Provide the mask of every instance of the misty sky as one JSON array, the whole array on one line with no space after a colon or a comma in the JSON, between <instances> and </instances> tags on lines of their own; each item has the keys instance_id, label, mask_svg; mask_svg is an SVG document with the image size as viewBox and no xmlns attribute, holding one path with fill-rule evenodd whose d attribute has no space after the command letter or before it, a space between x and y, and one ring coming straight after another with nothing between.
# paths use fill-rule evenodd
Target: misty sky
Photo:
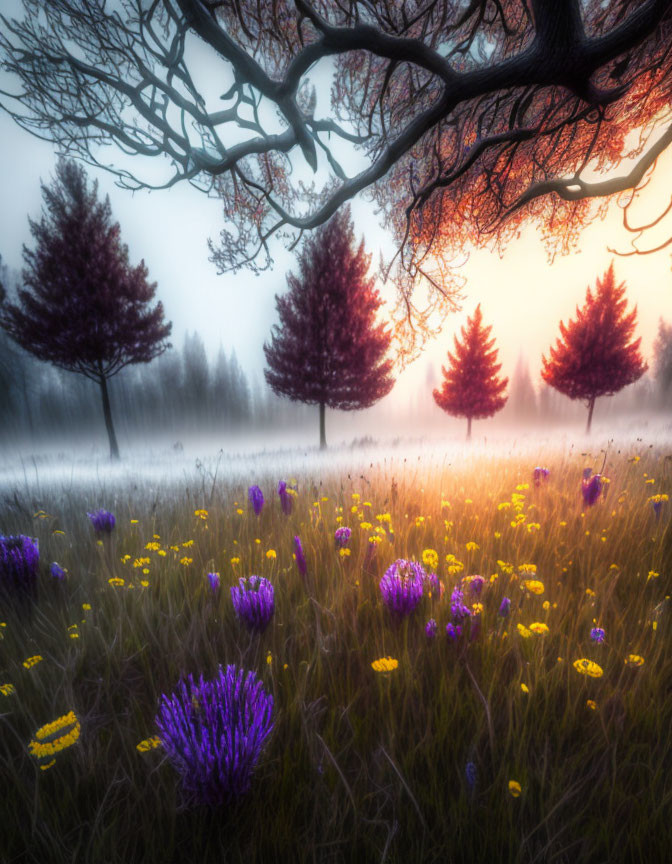
<instances>
[{"instance_id":1,"label":"misty sky","mask_svg":"<svg viewBox=\"0 0 672 864\"><path fill-rule=\"evenodd\" d=\"M286 274L296 258L277 244L275 269L257 277L246 271L220 277L208 259L207 237L217 237L222 225L220 204L185 184L164 191L131 193L115 187L113 175L87 167L90 177L99 179L99 191L110 196L114 220L121 224L122 240L128 245L132 264L144 257L151 279L158 282L157 297L163 301L167 318L173 322L173 343L181 347L186 331L198 330L212 359L221 344L229 351L234 348L247 374L262 377L264 362L262 346L275 320L274 294L286 289ZM584 301L586 287L607 269L613 256L608 253L607 245L627 251L630 237L621 226L621 212L614 203L606 220L595 224L584 233L578 253L556 259L551 267L534 228L527 229L519 241L510 245L503 259L490 252L471 252L463 269L467 282L462 312L448 318L443 334L402 377L397 393L407 392L414 381L425 381L429 362L438 370L454 335L480 301L486 324L492 324L505 374L511 374L521 351L528 359L533 380L537 381L541 355L556 338L559 320L573 316L576 304ZM39 216L42 201L39 180L52 178L56 155L53 146L24 132L5 114L0 112L0 199L0 253L10 267L21 268L21 244L30 241L27 216ZM630 302L637 302L639 327L644 355L649 359L660 315L672 321L672 278L668 251L651 256L615 259L617 281L626 280ZM368 204L358 201L353 205L356 233L363 236L376 264L381 248L388 258L392 241ZM639 203L637 212L645 222L667 204L672 173L672 159L669 153L661 159L653 182ZM113 162L119 155L110 148L107 162ZM672 218L665 227L672 233Z\"/></svg>"}]
</instances>

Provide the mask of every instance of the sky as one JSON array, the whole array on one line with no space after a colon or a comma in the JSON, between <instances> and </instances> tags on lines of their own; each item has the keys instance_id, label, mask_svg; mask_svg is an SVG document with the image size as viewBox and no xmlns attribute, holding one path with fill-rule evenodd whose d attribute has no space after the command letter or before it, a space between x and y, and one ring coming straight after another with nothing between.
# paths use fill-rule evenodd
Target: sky
<instances>
[{"instance_id":1,"label":"sky","mask_svg":"<svg viewBox=\"0 0 672 864\"><path fill-rule=\"evenodd\" d=\"M595 223L584 232L578 249L550 264L534 227L527 228L518 241L510 244L503 257L483 250L469 252L462 270L466 283L462 311L448 317L440 336L429 345L422 356L401 377L395 393L402 396L427 378L428 364L440 375L439 368L466 318L480 302L486 324L492 324L504 372L510 376L521 353L528 361L533 380L537 382L542 355L557 338L559 321L574 316L576 305L584 302L586 290L614 259L617 281L626 281L628 299L638 307L638 329L645 357L649 360L660 316L672 321L672 279L669 250L645 257L619 258L608 253L608 245L627 252L631 238L621 225L622 213L614 203L605 221ZM132 264L144 259L168 318L173 324L172 342L181 347L186 331L199 331L213 360L221 344L229 352L234 349L247 375L263 378L264 358L262 346L276 320L274 295L286 290L286 276L296 258L277 244L274 269L258 276L244 270L236 274L217 275L215 266L208 261L207 238L217 237L223 222L219 203L185 184L161 191L132 193L115 186L112 174L87 167L90 177L99 180L99 192L110 196L113 218L120 223L122 239L128 246ZM42 203L39 181L52 179L56 158L53 146L21 130L6 114L0 111L0 253L10 267L20 269L22 244L31 242L27 216L38 218ZM381 250L390 258L391 238L368 203L356 200L353 204L356 235L362 236L375 264ZM643 195L636 212L645 221L666 206L672 182L672 153L660 159L653 182ZM672 218L659 230L672 234Z\"/></svg>"}]
</instances>

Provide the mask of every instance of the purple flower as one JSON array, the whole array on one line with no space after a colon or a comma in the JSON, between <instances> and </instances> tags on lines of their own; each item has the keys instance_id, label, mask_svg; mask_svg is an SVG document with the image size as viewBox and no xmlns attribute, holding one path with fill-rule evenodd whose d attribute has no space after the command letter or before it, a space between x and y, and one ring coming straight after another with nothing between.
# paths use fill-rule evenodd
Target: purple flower
<instances>
[{"instance_id":1,"label":"purple flower","mask_svg":"<svg viewBox=\"0 0 672 864\"><path fill-rule=\"evenodd\" d=\"M386 571L379 584L383 601L393 615L398 618L402 618L412 613L421 600L426 573L419 563L398 558Z\"/></svg>"},{"instance_id":2,"label":"purple flower","mask_svg":"<svg viewBox=\"0 0 672 864\"><path fill-rule=\"evenodd\" d=\"M97 533L105 533L110 534L114 528L116 523L114 515L110 512L103 509L100 509L93 512L89 512L87 513L92 525Z\"/></svg>"},{"instance_id":3,"label":"purple flower","mask_svg":"<svg viewBox=\"0 0 672 864\"><path fill-rule=\"evenodd\" d=\"M662 506L663 501L660 499L651 502L657 520L659 518Z\"/></svg>"},{"instance_id":4,"label":"purple flower","mask_svg":"<svg viewBox=\"0 0 672 864\"><path fill-rule=\"evenodd\" d=\"M534 470L533 475L534 485L539 487L542 481L546 481L550 473L549 469L538 466Z\"/></svg>"},{"instance_id":5,"label":"purple flower","mask_svg":"<svg viewBox=\"0 0 672 864\"><path fill-rule=\"evenodd\" d=\"M485 581L484 577L479 575L475 575L470 578L469 585L469 590L473 595L480 596Z\"/></svg>"},{"instance_id":6,"label":"purple flower","mask_svg":"<svg viewBox=\"0 0 672 864\"><path fill-rule=\"evenodd\" d=\"M583 480L586 480L591 477L592 472L592 468L588 467L583 469L583 473L582 474Z\"/></svg>"},{"instance_id":7,"label":"purple flower","mask_svg":"<svg viewBox=\"0 0 672 864\"><path fill-rule=\"evenodd\" d=\"M262 491L259 486L253 485L248 488L248 498L251 505L256 516L260 516L264 503L264 499Z\"/></svg>"},{"instance_id":8,"label":"purple flower","mask_svg":"<svg viewBox=\"0 0 672 864\"><path fill-rule=\"evenodd\" d=\"M471 610L463 603L463 592L456 586L451 595L451 615L455 623L458 624L471 615Z\"/></svg>"},{"instance_id":9,"label":"purple flower","mask_svg":"<svg viewBox=\"0 0 672 864\"><path fill-rule=\"evenodd\" d=\"M477 770L475 764L471 761L466 763L465 769L465 773L467 784L471 793L474 791L477 779Z\"/></svg>"},{"instance_id":10,"label":"purple flower","mask_svg":"<svg viewBox=\"0 0 672 864\"><path fill-rule=\"evenodd\" d=\"M217 572L211 572L206 575L213 593L217 592L220 586L220 574Z\"/></svg>"},{"instance_id":11,"label":"purple flower","mask_svg":"<svg viewBox=\"0 0 672 864\"><path fill-rule=\"evenodd\" d=\"M591 640L599 644L603 643L605 640L605 629L598 627L593 627L590 632L590 636Z\"/></svg>"},{"instance_id":12,"label":"purple flower","mask_svg":"<svg viewBox=\"0 0 672 864\"><path fill-rule=\"evenodd\" d=\"M0 536L0 588L10 592L15 592L19 596L35 596L37 589L39 558L39 549L36 541L24 535L10 536Z\"/></svg>"},{"instance_id":13,"label":"purple flower","mask_svg":"<svg viewBox=\"0 0 672 864\"><path fill-rule=\"evenodd\" d=\"M510 611L511 601L508 597L504 597L501 602L498 612L500 616L505 618L509 616Z\"/></svg>"},{"instance_id":14,"label":"purple flower","mask_svg":"<svg viewBox=\"0 0 672 864\"><path fill-rule=\"evenodd\" d=\"M60 582L64 581L66 576L66 572L57 562L53 562L50 566L50 573L53 578Z\"/></svg>"},{"instance_id":15,"label":"purple flower","mask_svg":"<svg viewBox=\"0 0 672 864\"><path fill-rule=\"evenodd\" d=\"M235 613L238 619L243 621L250 631L261 633L266 629L274 613L274 589L272 584L264 577L253 575L246 579L242 577L239 580L239 586L231 586L230 591Z\"/></svg>"},{"instance_id":16,"label":"purple flower","mask_svg":"<svg viewBox=\"0 0 672 864\"><path fill-rule=\"evenodd\" d=\"M336 529L334 536L336 550L347 547L351 537L351 528L344 526Z\"/></svg>"},{"instance_id":17,"label":"purple flower","mask_svg":"<svg viewBox=\"0 0 672 864\"><path fill-rule=\"evenodd\" d=\"M297 568L301 576L305 576L307 572L307 565L301 542L300 537L295 535L294 540L295 553Z\"/></svg>"},{"instance_id":18,"label":"purple flower","mask_svg":"<svg viewBox=\"0 0 672 864\"><path fill-rule=\"evenodd\" d=\"M432 618L428 620L425 626L425 633L428 639L432 640L436 637L438 629L436 619Z\"/></svg>"},{"instance_id":19,"label":"purple flower","mask_svg":"<svg viewBox=\"0 0 672 864\"><path fill-rule=\"evenodd\" d=\"M462 629L461 625L453 625L453 623L448 623L446 627L446 634L449 640L454 643L458 640L462 633Z\"/></svg>"},{"instance_id":20,"label":"purple flower","mask_svg":"<svg viewBox=\"0 0 672 864\"><path fill-rule=\"evenodd\" d=\"M599 497L602 490L601 478L601 474L595 474L589 479L583 479L581 489L585 505L589 507L595 504Z\"/></svg>"},{"instance_id":21,"label":"purple flower","mask_svg":"<svg viewBox=\"0 0 672 864\"><path fill-rule=\"evenodd\" d=\"M280 500L283 513L287 516L291 514L293 506L292 495L287 491L288 487L286 481L280 481L278 485L278 493Z\"/></svg>"},{"instance_id":22,"label":"purple flower","mask_svg":"<svg viewBox=\"0 0 672 864\"><path fill-rule=\"evenodd\" d=\"M162 694L156 720L160 740L168 757L181 776L184 791L197 802L213 805L231 802L248 791L253 771L273 727L273 696L267 693L253 671L245 672L230 664L211 681L205 681L202 675L196 682L191 674L179 683L177 689L169 695Z\"/></svg>"}]
</instances>

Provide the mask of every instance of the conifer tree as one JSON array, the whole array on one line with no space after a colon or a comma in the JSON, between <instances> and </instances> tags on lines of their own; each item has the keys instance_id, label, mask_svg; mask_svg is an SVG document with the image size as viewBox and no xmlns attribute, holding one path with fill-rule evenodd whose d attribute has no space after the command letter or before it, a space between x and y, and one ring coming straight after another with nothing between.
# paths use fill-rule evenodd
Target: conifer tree
<instances>
[{"instance_id":1,"label":"conifer tree","mask_svg":"<svg viewBox=\"0 0 672 864\"><path fill-rule=\"evenodd\" d=\"M326 447L325 407L347 410L366 408L389 393L394 383L391 373L392 361L385 358L392 337L383 324L376 324L376 314L381 304L379 293L374 287L375 278L367 276L371 257L365 253L363 239L356 249L350 211L346 206L306 241L299 258L299 275L288 275L289 293L275 298L281 325L274 325L270 344L263 345L269 369L265 370L266 380L275 393L297 401L319 405L321 449Z\"/></svg>"},{"instance_id":2,"label":"conifer tree","mask_svg":"<svg viewBox=\"0 0 672 864\"><path fill-rule=\"evenodd\" d=\"M641 338L631 342L636 325L636 307L628 313L624 284L615 285L613 262L602 279L597 278L595 292L587 288L585 305L576 308L576 320L570 319L567 325L560 321L560 336L550 351L549 359L542 355L542 379L571 399L584 400L588 409L586 432L590 432L595 402L599 396L610 396L639 379L648 367L640 353Z\"/></svg>"},{"instance_id":3,"label":"conifer tree","mask_svg":"<svg viewBox=\"0 0 672 864\"><path fill-rule=\"evenodd\" d=\"M128 364L149 362L166 350L172 325L163 322L163 307L159 301L152 309L148 305L155 295L156 283L147 282L148 272L143 260L136 268L129 264L127 247L121 244L119 224L112 224L109 197L103 203L97 199L97 181L90 190L84 168L73 161L60 160L56 169L56 178L51 186L41 185L45 205L40 221L29 220L31 233L36 241L36 249L23 248L25 267L22 274L25 287L18 292L18 304L6 303L0 313L0 325L25 349L38 358L66 370L77 372L98 383L100 387L111 458L118 459L119 453L108 391L108 380Z\"/></svg>"},{"instance_id":4,"label":"conifer tree","mask_svg":"<svg viewBox=\"0 0 672 864\"><path fill-rule=\"evenodd\" d=\"M495 338L489 338L492 326L483 327L480 303L474 314L461 329L461 340L454 336L454 353L448 352L449 368L441 367L444 378L441 389L433 390L434 401L447 413L457 417L466 417L468 421L467 440L471 437L472 420L490 417L503 408L507 400L504 392L509 378L499 379L498 374L502 366L497 362L498 350L494 348Z\"/></svg>"}]
</instances>

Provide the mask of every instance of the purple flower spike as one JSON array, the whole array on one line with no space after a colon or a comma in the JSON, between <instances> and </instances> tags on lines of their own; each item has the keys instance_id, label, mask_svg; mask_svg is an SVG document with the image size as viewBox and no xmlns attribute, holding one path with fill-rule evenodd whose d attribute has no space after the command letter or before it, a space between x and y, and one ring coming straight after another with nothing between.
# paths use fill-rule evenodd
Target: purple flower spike
<instances>
[{"instance_id":1,"label":"purple flower spike","mask_svg":"<svg viewBox=\"0 0 672 864\"><path fill-rule=\"evenodd\" d=\"M476 765L472 761L466 762L465 771L466 780L470 791L473 792L476 785L477 777L477 772Z\"/></svg>"},{"instance_id":2,"label":"purple flower spike","mask_svg":"<svg viewBox=\"0 0 672 864\"><path fill-rule=\"evenodd\" d=\"M39 550L37 542L24 535L12 536L0 536L0 588L20 596L36 596L39 560Z\"/></svg>"},{"instance_id":3,"label":"purple flower spike","mask_svg":"<svg viewBox=\"0 0 672 864\"><path fill-rule=\"evenodd\" d=\"M550 469L537 466L534 470L533 475L534 485L538 487L542 482L547 480L550 473Z\"/></svg>"},{"instance_id":4,"label":"purple flower spike","mask_svg":"<svg viewBox=\"0 0 672 864\"><path fill-rule=\"evenodd\" d=\"M295 552L297 568L301 576L305 576L307 573L307 565L305 557L300 538L299 536L294 536L294 542Z\"/></svg>"},{"instance_id":5,"label":"purple flower spike","mask_svg":"<svg viewBox=\"0 0 672 864\"><path fill-rule=\"evenodd\" d=\"M663 501L662 500L652 501L652 506L657 520L660 516L660 514L662 506Z\"/></svg>"},{"instance_id":6,"label":"purple flower spike","mask_svg":"<svg viewBox=\"0 0 672 864\"><path fill-rule=\"evenodd\" d=\"M97 533L104 533L111 534L111 533L115 526L116 522L114 515L110 512L103 509L100 509L93 512L88 512L87 515L89 518L93 527Z\"/></svg>"},{"instance_id":7,"label":"purple flower spike","mask_svg":"<svg viewBox=\"0 0 672 864\"><path fill-rule=\"evenodd\" d=\"M593 627L590 632L590 636L591 640L599 644L604 643L606 634L604 629L599 627Z\"/></svg>"},{"instance_id":8,"label":"purple flower spike","mask_svg":"<svg viewBox=\"0 0 672 864\"><path fill-rule=\"evenodd\" d=\"M471 615L471 610L463 603L463 593L460 589L456 587L451 594L451 615L455 623L458 624Z\"/></svg>"},{"instance_id":9,"label":"purple flower spike","mask_svg":"<svg viewBox=\"0 0 672 864\"><path fill-rule=\"evenodd\" d=\"M450 642L456 642L462 634L462 629L461 625L453 625L452 623L448 623L446 627L446 634Z\"/></svg>"},{"instance_id":10,"label":"purple flower spike","mask_svg":"<svg viewBox=\"0 0 672 864\"><path fill-rule=\"evenodd\" d=\"M65 581L66 576L66 572L57 562L53 562L50 567L50 573L53 578L58 581L61 582Z\"/></svg>"},{"instance_id":11,"label":"purple flower spike","mask_svg":"<svg viewBox=\"0 0 672 864\"><path fill-rule=\"evenodd\" d=\"M264 577L253 575L247 579L240 577L238 586L232 586L230 590L235 613L239 620L243 622L250 631L261 633L266 629L274 613L274 589L272 584Z\"/></svg>"},{"instance_id":12,"label":"purple flower spike","mask_svg":"<svg viewBox=\"0 0 672 864\"><path fill-rule=\"evenodd\" d=\"M472 594L476 596L480 596L485 580L481 575L472 576L469 582L469 589Z\"/></svg>"},{"instance_id":13,"label":"purple flower spike","mask_svg":"<svg viewBox=\"0 0 672 864\"><path fill-rule=\"evenodd\" d=\"M260 516L264 503L264 499L262 491L259 486L253 485L248 488L248 498L251 505L256 516Z\"/></svg>"},{"instance_id":14,"label":"purple flower spike","mask_svg":"<svg viewBox=\"0 0 672 864\"><path fill-rule=\"evenodd\" d=\"M207 576L212 592L215 593L217 592L220 586L220 574L217 572L212 572L207 574Z\"/></svg>"},{"instance_id":15,"label":"purple flower spike","mask_svg":"<svg viewBox=\"0 0 672 864\"><path fill-rule=\"evenodd\" d=\"M336 550L342 549L347 547L351 537L351 528L344 526L336 529L334 537Z\"/></svg>"},{"instance_id":16,"label":"purple flower spike","mask_svg":"<svg viewBox=\"0 0 672 864\"><path fill-rule=\"evenodd\" d=\"M196 802L212 805L231 803L249 790L253 771L273 727L273 696L267 693L253 671L245 672L230 664L211 681L205 681L202 675L196 682L191 674L170 695L162 694L156 720L159 738L168 757L181 776L184 791Z\"/></svg>"},{"instance_id":17,"label":"purple flower spike","mask_svg":"<svg viewBox=\"0 0 672 864\"><path fill-rule=\"evenodd\" d=\"M583 479L581 489L585 505L589 507L594 505L597 501L602 490L601 478L601 474L595 474L589 479Z\"/></svg>"},{"instance_id":18,"label":"purple flower spike","mask_svg":"<svg viewBox=\"0 0 672 864\"><path fill-rule=\"evenodd\" d=\"M419 563L398 558L387 570L380 581L379 585L383 601L393 615L400 619L411 614L420 602L426 577L424 569Z\"/></svg>"},{"instance_id":19,"label":"purple flower spike","mask_svg":"<svg viewBox=\"0 0 672 864\"><path fill-rule=\"evenodd\" d=\"M438 628L436 620L432 618L426 623L425 628L425 632L428 639L432 640L436 637Z\"/></svg>"},{"instance_id":20,"label":"purple flower spike","mask_svg":"<svg viewBox=\"0 0 672 864\"><path fill-rule=\"evenodd\" d=\"M504 597L501 602L498 612L500 616L505 618L509 616L510 611L511 601L508 597Z\"/></svg>"},{"instance_id":21,"label":"purple flower spike","mask_svg":"<svg viewBox=\"0 0 672 864\"><path fill-rule=\"evenodd\" d=\"M288 491L287 483L284 481L280 481L278 485L278 493L280 500L283 513L288 516L291 514L293 506L292 496Z\"/></svg>"}]
</instances>

